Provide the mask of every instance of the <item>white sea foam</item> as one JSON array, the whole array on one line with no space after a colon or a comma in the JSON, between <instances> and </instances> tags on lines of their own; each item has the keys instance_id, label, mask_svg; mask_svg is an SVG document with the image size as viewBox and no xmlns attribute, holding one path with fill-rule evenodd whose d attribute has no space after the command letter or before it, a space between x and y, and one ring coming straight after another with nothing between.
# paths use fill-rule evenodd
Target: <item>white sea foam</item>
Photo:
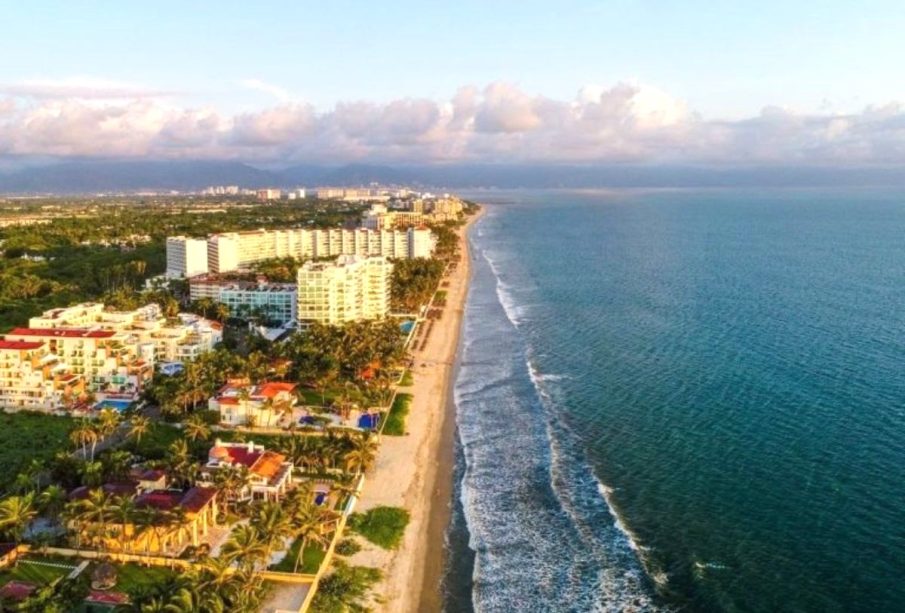
<instances>
[{"instance_id":1,"label":"white sea foam","mask_svg":"<svg viewBox=\"0 0 905 613\"><path fill-rule=\"evenodd\" d=\"M477 263L470 300L476 307L467 313L460 374L454 389L458 430L466 462L459 494L469 535L469 546L475 553L472 600L476 611L541 610L609 611L650 611L655 609L636 545L609 505L601 485L583 457L576 439L561 423L559 402L564 374L540 372L530 358L530 349L506 321L518 329L528 323L525 307L517 306L514 297L524 292L506 285L502 268L508 265L503 255L476 250L487 264Z\"/></svg>"}]
</instances>

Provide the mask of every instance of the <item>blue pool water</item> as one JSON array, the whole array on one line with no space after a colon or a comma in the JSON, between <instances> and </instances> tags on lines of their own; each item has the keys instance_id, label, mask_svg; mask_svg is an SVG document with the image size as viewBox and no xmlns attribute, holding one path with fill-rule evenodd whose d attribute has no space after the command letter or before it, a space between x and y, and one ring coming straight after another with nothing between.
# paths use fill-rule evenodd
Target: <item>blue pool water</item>
<instances>
[{"instance_id":1,"label":"blue pool water","mask_svg":"<svg viewBox=\"0 0 905 613\"><path fill-rule=\"evenodd\" d=\"M133 403L130 401L124 400L106 399L95 404L94 409L97 410L112 409L121 412L126 411Z\"/></svg>"}]
</instances>

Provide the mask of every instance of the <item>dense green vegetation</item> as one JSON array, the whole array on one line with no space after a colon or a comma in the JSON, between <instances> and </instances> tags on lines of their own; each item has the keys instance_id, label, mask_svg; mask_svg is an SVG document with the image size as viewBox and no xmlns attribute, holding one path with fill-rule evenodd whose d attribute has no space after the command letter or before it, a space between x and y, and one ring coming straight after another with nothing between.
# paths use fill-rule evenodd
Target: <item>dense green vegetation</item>
<instances>
[{"instance_id":1,"label":"dense green vegetation","mask_svg":"<svg viewBox=\"0 0 905 613\"><path fill-rule=\"evenodd\" d=\"M286 556L280 562L269 567L272 570L283 572L297 572L305 574L315 574L318 570L325 557L326 553L324 549L317 545L306 545L302 559L297 569L295 565L302 543L302 539L295 539Z\"/></svg>"},{"instance_id":2,"label":"dense green vegetation","mask_svg":"<svg viewBox=\"0 0 905 613\"><path fill-rule=\"evenodd\" d=\"M395 398L389 413L386 419L382 433L386 435L395 436L402 436L406 434L405 426L406 418L409 412L411 402L413 398L412 394L402 393L398 393Z\"/></svg>"},{"instance_id":3,"label":"dense green vegetation","mask_svg":"<svg viewBox=\"0 0 905 613\"><path fill-rule=\"evenodd\" d=\"M44 462L53 458L56 453L70 448L69 435L77 423L70 418L49 416L45 414L26 412L0 413L0 465L4 466L0 479L0 490L7 490L20 473L29 472L32 467L38 467Z\"/></svg>"},{"instance_id":4,"label":"dense green vegetation","mask_svg":"<svg viewBox=\"0 0 905 613\"><path fill-rule=\"evenodd\" d=\"M410 518L408 511L402 508L385 506L377 506L364 513L353 513L349 518L347 525L354 531L361 535L369 541L385 549L394 549L398 547Z\"/></svg>"},{"instance_id":5,"label":"dense green vegetation","mask_svg":"<svg viewBox=\"0 0 905 613\"><path fill-rule=\"evenodd\" d=\"M419 258L408 260L397 260L394 264L392 278L391 293L392 307L395 312L417 312L419 308L427 303L437 287L445 267L445 263L437 259L427 259Z\"/></svg>"},{"instance_id":6,"label":"dense green vegetation","mask_svg":"<svg viewBox=\"0 0 905 613\"><path fill-rule=\"evenodd\" d=\"M369 590L381 577L380 571L374 568L351 566L339 561L335 564L334 570L321 581L312 604L312 610L321 613L341 613L366 611L362 603Z\"/></svg>"},{"instance_id":7,"label":"dense green vegetation","mask_svg":"<svg viewBox=\"0 0 905 613\"><path fill-rule=\"evenodd\" d=\"M0 215L11 216L24 214L54 216L49 224L1 227L2 255L0 259L0 330L23 324L29 317L49 308L94 299L123 289L132 290L141 286L146 278L162 273L165 268L165 238L170 235L202 236L215 232L253 229L276 226L332 227L359 215L362 207L341 203L317 202L300 207L282 204L255 205L232 200L216 208L217 201L185 198L176 200L135 198L116 200L30 201L0 208Z\"/></svg>"}]
</instances>

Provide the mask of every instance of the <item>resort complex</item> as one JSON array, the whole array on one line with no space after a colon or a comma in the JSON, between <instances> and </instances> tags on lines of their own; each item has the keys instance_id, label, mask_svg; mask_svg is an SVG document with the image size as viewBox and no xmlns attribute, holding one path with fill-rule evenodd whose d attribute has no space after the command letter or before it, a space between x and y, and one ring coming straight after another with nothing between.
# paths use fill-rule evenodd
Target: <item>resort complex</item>
<instances>
[{"instance_id":1,"label":"resort complex","mask_svg":"<svg viewBox=\"0 0 905 613\"><path fill-rule=\"evenodd\" d=\"M424 432L406 424L415 385L413 367L436 337L450 352L459 312L446 308L449 290L460 296L466 280L460 269L464 213L438 210L456 219L422 228L422 210L381 218L380 229L276 229L220 232L205 239L160 236L149 259L156 271L137 265L132 244L107 243L98 249L130 263L103 273L94 299L73 303L48 297L51 308L33 309L0 334L0 439L16 449L0 484L0 607L4 610L264 611L268 613L338 610L337 597L357 608L374 605L379 595L367 595L389 566L384 557L400 545L411 517L409 510L365 499L365 481L375 479L374 491L393 492L414 478L408 471L429 461L392 443L381 461L405 461L405 469L374 470L386 439L416 445ZM418 391L420 401L442 411L435 397ZM266 193L261 207L275 207L272 193ZM447 311L451 333L437 326ZM279 327L280 335L267 336L268 325Z\"/></svg>"},{"instance_id":2,"label":"resort complex","mask_svg":"<svg viewBox=\"0 0 905 613\"><path fill-rule=\"evenodd\" d=\"M217 323L188 313L166 318L158 305L152 304L130 311L111 310L99 303L87 303L65 308L53 309L30 319L28 327L15 328L3 336L0 346L0 407L21 409L52 410L76 405L83 393L90 392L100 401L133 403L153 374L156 363L187 362L212 349L222 338L222 327Z\"/></svg>"}]
</instances>

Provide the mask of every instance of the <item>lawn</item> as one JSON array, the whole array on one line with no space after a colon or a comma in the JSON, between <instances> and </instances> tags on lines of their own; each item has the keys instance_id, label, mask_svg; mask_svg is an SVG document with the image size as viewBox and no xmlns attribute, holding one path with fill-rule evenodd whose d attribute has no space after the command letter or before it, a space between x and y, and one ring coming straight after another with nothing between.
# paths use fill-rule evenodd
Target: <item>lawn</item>
<instances>
[{"instance_id":1,"label":"lawn","mask_svg":"<svg viewBox=\"0 0 905 613\"><path fill-rule=\"evenodd\" d=\"M302 562L299 566L298 572L304 574L316 574L326 554L324 550L316 546L309 544L305 549ZM270 570L282 572L293 572L298 551L301 545L301 539L297 539L293 544L285 558L275 565L270 566Z\"/></svg>"},{"instance_id":2,"label":"lawn","mask_svg":"<svg viewBox=\"0 0 905 613\"><path fill-rule=\"evenodd\" d=\"M174 571L166 567L152 566L143 566L132 563L116 564L117 580L115 591L131 594L147 590L165 582L176 575ZM94 567L91 565L84 571L90 577Z\"/></svg>"},{"instance_id":3,"label":"lawn","mask_svg":"<svg viewBox=\"0 0 905 613\"><path fill-rule=\"evenodd\" d=\"M4 585L11 580L25 581L40 586L48 584L58 578L67 576L74 570L77 565L78 560L71 559L28 555L20 559L12 567L0 570L0 586Z\"/></svg>"},{"instance_id":4,"label":"lawn","mask_svg":"<svg viewBox=\"0 0 905 613\"><path fill-rule=\"evenodd\" d=\"M378 506L364 513L354 513L349 517L348 526L355 532L361 535L369 541L385 549L394 549L398 547L410 518L408 511L399 507Z\"/></svg>"},{"instance_id":5,"label":"lawn","mask_svg":"<svg viewBox=\"0 0 905 613\"><path fill-rule=\"evenodd\" d=\"M413 396L406 393L399 393L396 396L381 433L392 436L401 436L405 434L405 422Z\"/></svg>"},{"instance_id":6,"label":"lawn","mask_svg":"<svg viewBox=\"0 0 905 613\"><path fill-rule=\"evenodd\" d=\"M414 384L413 373L409 370L405 370L399 384L402 387L408 387Z\"/></svg>"},{"instance_id":7,"label":"lawn","mask_svg":"<svg viewBox=\"0 0 905 613\"><path fill-rule=\"evenodd\" d=\"M0 479L0 490L5 490L28 465L33 459L49 460L59 451L69 450L72 445L68 437L75 424L71 418L28 412L0 413L0 465L3 469Z\"/></svg>"}]
</instances>

